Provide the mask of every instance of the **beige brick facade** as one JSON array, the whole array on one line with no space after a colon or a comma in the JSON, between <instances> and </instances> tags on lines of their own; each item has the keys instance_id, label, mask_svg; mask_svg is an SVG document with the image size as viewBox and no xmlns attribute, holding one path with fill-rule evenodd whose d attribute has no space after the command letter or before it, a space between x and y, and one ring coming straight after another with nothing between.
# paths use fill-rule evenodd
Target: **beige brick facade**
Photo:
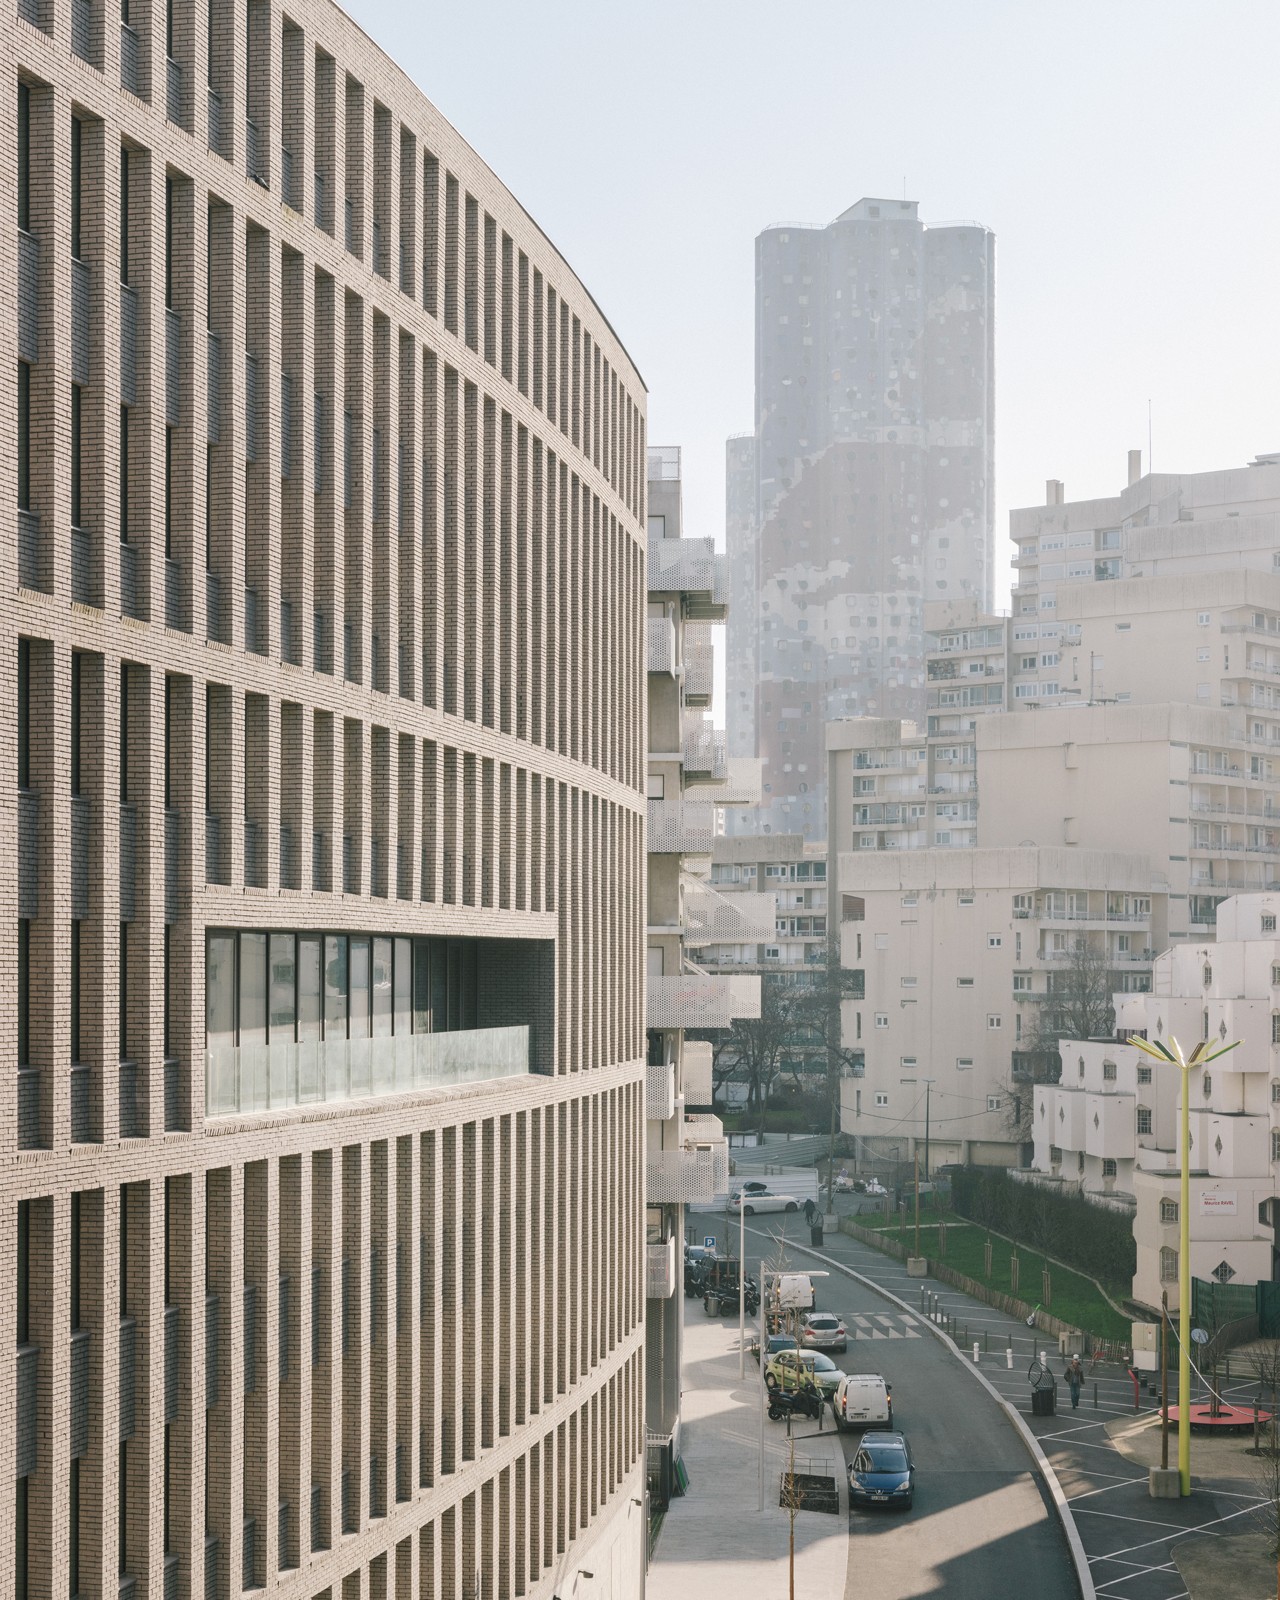
<instances>
[{"instance_id":1,"label":"beige brick facade","mask_svg":"<svg viewBox=\"0 0 1280 1600\"><path fill-rule=\"evenodd\" d=\"M5 659L0 947L0 1316L12 1335L0 1347L0 1593L224 1600L256 1587L311 1600L499 1600L518 1595L637 1595L643 1566L644 1089L645 397L641 379L598 307L524 210L398 69L332 4L127 0L124 22L99 0L23 0L4 22L0 180L12 226L0 243L11 381L2 395L0 578Z\"/></svg>"}]
</instances>

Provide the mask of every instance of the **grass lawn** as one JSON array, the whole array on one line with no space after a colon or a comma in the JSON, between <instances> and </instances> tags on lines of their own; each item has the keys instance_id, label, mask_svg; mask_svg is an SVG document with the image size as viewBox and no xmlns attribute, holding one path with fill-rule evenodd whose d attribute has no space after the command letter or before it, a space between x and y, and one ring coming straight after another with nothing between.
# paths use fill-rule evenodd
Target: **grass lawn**
<instances>
[{"instance_id":1,"label":"grass lawn","mask_svg":"<svg viewBox=\"0 0 1280 1600\"><path fill-rule=\"evenodd\" d=\"M1011 1243L992 1235L992 1272L986 1277L984 1247L987 1235L980 1226L949 1215L947 1219L945 1255L939 1251L938 1212L921 1208L921 1248L924 1254L997 1291L1015 1295L1033 1305L1042 1300L1042 1269L1046 1264L1042 1255L1023 1244L1019 1249L1019 1286L1015 1292L1010 1281ZM1089 1331L1101 1339L1129 1341L1132 1325L1109 1305L1087 1277L1050 1262L1051 1300L1044 1308L1057 1319ZM898 1219L876 1215L856 1218L863 1225L898 1238ZM909 1208L901 1239L912 1249L914 1240L914 1212ZM1127 1291L1122 1287L1108 1286L1114 1298L1121 1299Z\"/></svg>"}]
</instances>

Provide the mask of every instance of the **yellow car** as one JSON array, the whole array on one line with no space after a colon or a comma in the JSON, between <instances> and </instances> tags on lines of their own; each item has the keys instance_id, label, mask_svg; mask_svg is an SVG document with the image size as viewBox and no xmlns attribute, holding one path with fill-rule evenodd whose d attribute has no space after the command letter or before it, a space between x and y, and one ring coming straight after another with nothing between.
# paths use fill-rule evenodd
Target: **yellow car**
<instances>
[{"instance_id":1,"label":"yellow car","mask_svg":"<svg viewBox=\"0 0 1280 1600\"><path fill-rule=\"evenodd\" d=\"M772 1357L766 1367L765 1380L767 1387L793 1391L807 1382L815 1383L826 1400L830 1398L845 1374L830 1358L818 1351L806 1350L782 1350Z\"/></svg>"}]
</instances>

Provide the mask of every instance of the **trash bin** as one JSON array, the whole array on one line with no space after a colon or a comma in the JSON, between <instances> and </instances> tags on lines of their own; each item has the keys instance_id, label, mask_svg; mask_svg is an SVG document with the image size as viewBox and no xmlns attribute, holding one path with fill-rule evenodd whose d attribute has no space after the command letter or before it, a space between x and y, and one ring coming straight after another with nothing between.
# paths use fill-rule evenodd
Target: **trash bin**
<instances>
[{"instance_id":1,"label":"trash bin","mask_svg":"<svg viewBox=\"0 0 1280 1600\"><path fill-rule=\"evenodd\" d=\"M824 1241L824 1229L822 1221L811 1224L810 1230L811 1236L811 1245L816 1246L821 1246Z\"/></svg>"},{"instance_id":2,"label":"trash bin","mask_svg":"<svg viewBox=\"0 0 1280 1600\"><path fill-rule=\"evenodd\" d=\"M1043 1387L1032 1390L1032 1414L1036 1416L1051 1416L1056 1414L1056 1387Z\"/></svg>"}]
</instances>

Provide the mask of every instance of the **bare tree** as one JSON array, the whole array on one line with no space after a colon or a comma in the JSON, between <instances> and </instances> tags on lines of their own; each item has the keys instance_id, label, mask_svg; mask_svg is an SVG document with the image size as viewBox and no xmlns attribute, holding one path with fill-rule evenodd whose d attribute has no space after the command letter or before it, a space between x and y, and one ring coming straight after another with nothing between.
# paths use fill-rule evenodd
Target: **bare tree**
<instances>
[{"instance_id":1,"label":"bare tree","mask_svg":"<svg viewBox=\"0 0 1280 1600\"><path fill-rule=\"evenodd\" d=\"M1031 1030L1025 1031L1001 1094L1005 1128L1011 1139L1024 1144L1033 1139L1035 1086L1058 1083L1061 1073L1060 1042L1112 1037L1115 1023L1112 989L1113 976L1102 948L1090 945L1085 935L1080 934L1062 962L1049 975L1049 986L1041 1001Z\"/></svg>"},{"instance_id":2,"label":"bare tree","mask_svg":"<svg viewBox=\"0 0 1280 1600\"><path fill-rule=\"evenodd\" d=\"M762 1127L769 1094L783 1067L784 1054L795 1028L793 991L781 984L771 983L767 979L761 983L761 1016L754 1019L735 1018L730 1028L700 1035L711 1040L713 1047L713 1075L716 1088L721 1088L731 1079L744 1079L747 1087L746 1112L757 1116Z\"/></svg>"}]
</instances>

